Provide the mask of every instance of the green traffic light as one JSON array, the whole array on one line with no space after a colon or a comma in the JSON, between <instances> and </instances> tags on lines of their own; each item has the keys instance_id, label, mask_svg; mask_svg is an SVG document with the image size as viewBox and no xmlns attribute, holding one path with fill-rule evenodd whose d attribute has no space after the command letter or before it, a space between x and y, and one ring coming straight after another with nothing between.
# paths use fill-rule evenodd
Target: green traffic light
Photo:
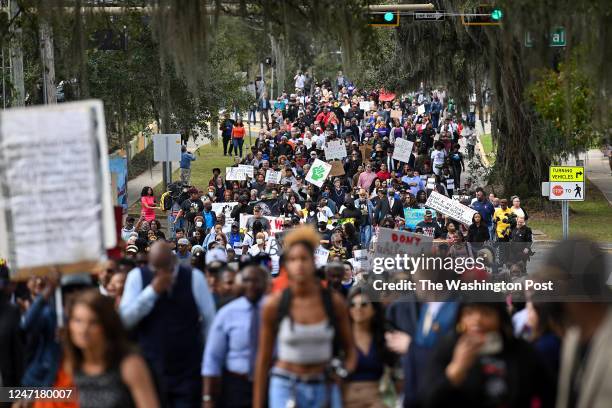
<instances>
[{"instance_id":1,"label":"green traffic light","mask_svg":"<svg viewBox=\"0 0 612 408\"><path fill-rule=\"evenodd\" d=\"M386 12L384 15L384 20L388 22L389 22L393 21L394 17L394 14L391 12Z\"/></svg>"},{"instance_id":2,"label":"green traffic light","mask_svg":"<svg viewBox=\"0 0 612 408\"><path fill-rule=\"evenodd\" d=\"M493 20L498 21L502 19L503 15L503 13L501 9L493 9L491 13L491 17Z\"/></svg>"}]
</instances>

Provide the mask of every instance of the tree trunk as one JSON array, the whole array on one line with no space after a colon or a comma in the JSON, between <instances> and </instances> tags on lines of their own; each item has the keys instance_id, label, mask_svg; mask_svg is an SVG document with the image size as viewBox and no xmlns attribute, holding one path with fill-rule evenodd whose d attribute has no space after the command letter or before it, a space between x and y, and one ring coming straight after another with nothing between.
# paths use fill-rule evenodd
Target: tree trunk
<instances>
[{"instance_id":1,"label":"tree trunk","mask_svg":"<svg viewBox=\"0 0 612 408\"><path fill-rule=\"evenodd\" d=\"M19 24L16 22L10 26L13 37L9 45L9 51L12 70L12 79L13 89L12 106L25 106L25 95L24 74L23 59L22 36L22 30ZM9 2L10 10L10 15L13 19L19 12L19 6L17 0L12 0Z\"/></svg>"},{"instance_id":2,"label":"tree trunk","mask_svg":"<svg viewBox=\"0 0 612 408\"><path fill-rule=\"evenodd\" d=\"M522 67L519 50L520 44L497 33L492 33L490 39L494 47L493 54L493 84L494 90L492 124L492 133L496 135L498 149L496 161L497 179L503 185L505 195L514 194L528 196L540 191L540 183L549 165L549 161L538 148L537 135L534 128L533 112L526 108L523 99L526 77ZM508 32L504 35L509 37Z\"/></svg>"},{"instance_id":3,"label":"tree trunk","mask_svg":"<svg viewBox=\"0 0 612 408\"><path fill-rule=\"evenodd\" d=\"M56 104L57 100L55 79L54 56L54 52L53 31L51 25L45 19L40 19L39 27L40 45L43 79L43 88L44 104Z\"/></svg>"}]
</instances>

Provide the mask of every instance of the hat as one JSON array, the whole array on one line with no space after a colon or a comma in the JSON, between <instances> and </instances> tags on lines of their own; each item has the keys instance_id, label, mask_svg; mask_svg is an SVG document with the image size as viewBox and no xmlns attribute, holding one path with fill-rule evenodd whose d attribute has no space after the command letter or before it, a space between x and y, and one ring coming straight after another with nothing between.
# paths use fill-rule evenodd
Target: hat
<instances>
[{"instance_id":1,"label":"hat","mask_svg":"<svg viewBox=\"0 0 612 408\"><path fill-rule=\"evenodd\" d=\"M177 243L179 245L189 245L190 242L189 241L187 238L180 238Z\"/></svg>"},{"instance_id":2,"label":"hat","mask_svg":"<svg viewBox=\"0 0 612 408\"><path fill-rule=\"evenodd\" d=\"M138 247L135 245L128 245L126 248L126 253L138 253Z\"/></svg>"},{"instance_id":3,"label":"hat","mask_svg":"<svg viewBox=\"0 0 612 408\"><path fill-rule=\"evenodd\" d=\"M221 248L217 247L208 251L206 255L205 262L206 266L211 267L219 266L214 264L227 264L227 254L225 250Z\"/></svg>"},{"instance_id":4,"label":"hat","mask_svg":"<svg viewBox=\"0 0 612 408\"><path fill-rule=\"evenodd\" d=\"M431 216L432 214L431 210L426 210L425 213L426 217L427 215Z\"/></svg>"},{"instance_id":5,"label":"hat","mask_svg":"<svg viewBox=\"0 0 612 408\"><path fill-rule=\"evenodd\" d=\"M204 250L202 246L200 245L194 245L191 250L192 255L193 255L197 252L203 252Z\"/></svg>"},{"instance_id":6,"label":"hat","mask_svg":"<svg viewBox=\"0 0 612 408\"><path fill-rule=\"evenodd\" d=\"M235 221L233 223L232 221L231 227L239 227L239 222Z\"/></svg>"}]
</instances>

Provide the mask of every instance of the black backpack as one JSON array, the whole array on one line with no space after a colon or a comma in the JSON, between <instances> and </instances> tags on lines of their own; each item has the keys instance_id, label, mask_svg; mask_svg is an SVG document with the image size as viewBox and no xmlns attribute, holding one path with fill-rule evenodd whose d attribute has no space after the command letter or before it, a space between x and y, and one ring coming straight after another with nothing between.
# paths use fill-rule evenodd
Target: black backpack
<instances>
[{"instance_id":1,"label":"black backpack","mask_svg":"<svg viewBox=\"0 0 612 408\"><path fill-rule=\"evenodd\" d=\"M325 312L328 318L329 325L334 328L333 349L333 357L338 356L342 349L341 346L341 337L337 323L333 306L332 293L330 289L321 287L321 293ZM280 324L285 317L288 316L291 322L291 326L293 325L293 321L289 312L292 298L291 288L287 288L283 290L280 301L277 314L277 323L276 328L280 327Z\"/></svg>"}]
</instances>

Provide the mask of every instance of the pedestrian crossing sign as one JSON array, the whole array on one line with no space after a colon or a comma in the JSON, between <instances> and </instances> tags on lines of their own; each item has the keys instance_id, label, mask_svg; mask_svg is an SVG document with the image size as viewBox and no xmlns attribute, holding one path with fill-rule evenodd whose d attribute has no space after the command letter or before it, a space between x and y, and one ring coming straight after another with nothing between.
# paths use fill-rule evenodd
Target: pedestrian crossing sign
<instances>
[{"instance_id":1,"label":"pedestrian crossing sign","mask_svg":"<svg viewBox=\"0 0 612 408\"><path fill-rule=\"evenodd\" d=\"M584 171L584 167L580 166L551 166L549 172L549 200L584 201L585 193Z\"/></svg>"}]
</instances>

